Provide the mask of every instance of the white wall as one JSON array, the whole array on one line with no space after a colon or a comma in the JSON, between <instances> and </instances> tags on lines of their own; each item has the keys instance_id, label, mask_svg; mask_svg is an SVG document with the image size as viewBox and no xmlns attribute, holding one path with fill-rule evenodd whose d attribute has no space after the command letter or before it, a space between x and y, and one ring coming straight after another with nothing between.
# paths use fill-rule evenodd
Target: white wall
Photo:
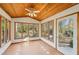
<instances>
[{"instance_id":1,"label":"white wall","mask_svg":"<svg viewBox=\"0 0 79 59\"><path fill-rule=\"evenodd\" d=\"M28 17L23 17L21 18L13 18L11 19L15 21L13 22L22 22L33 23L38 23L40 22L36 20Z\"/></svg>"}]
</instances>

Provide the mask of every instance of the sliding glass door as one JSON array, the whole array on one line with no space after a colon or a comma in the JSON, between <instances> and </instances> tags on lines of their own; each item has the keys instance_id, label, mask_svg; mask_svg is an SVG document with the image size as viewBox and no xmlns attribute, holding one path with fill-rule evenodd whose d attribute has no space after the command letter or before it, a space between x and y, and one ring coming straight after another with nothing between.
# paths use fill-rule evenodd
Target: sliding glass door
<instances>
[{"instance_id":1,"label":"sliding glass door","mask_svg":"<svg viewBox=\"0 0 79 59\"><path fill-rule=\"evenodd\" d=\"M76 46L76 35L75 37L76 33L76 25L75 27L76 21L76 15L72 15L72 16L65 17L58 20L57 21L57 46L60 51L66 54L73 54L77 52L75 50Z\"/></svg>"}]
</instances>

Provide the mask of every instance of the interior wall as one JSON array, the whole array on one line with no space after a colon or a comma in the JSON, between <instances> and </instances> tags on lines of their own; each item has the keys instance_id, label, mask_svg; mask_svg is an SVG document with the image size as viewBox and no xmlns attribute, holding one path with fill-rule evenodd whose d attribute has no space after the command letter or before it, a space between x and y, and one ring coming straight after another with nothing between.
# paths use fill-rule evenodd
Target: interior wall
<instances>
[{"instance_id":1,"label":"interior wall","mask_svg":"<svg viewBox=\"0 0 79 59\"><path fill-rule=\"evenodd\" d=\"M20 18L13 18L11 19L15 22L22 22L33 23L38 23L40 22L36 20L29 17L24 17Z\"/></svg>"}]
</instances>

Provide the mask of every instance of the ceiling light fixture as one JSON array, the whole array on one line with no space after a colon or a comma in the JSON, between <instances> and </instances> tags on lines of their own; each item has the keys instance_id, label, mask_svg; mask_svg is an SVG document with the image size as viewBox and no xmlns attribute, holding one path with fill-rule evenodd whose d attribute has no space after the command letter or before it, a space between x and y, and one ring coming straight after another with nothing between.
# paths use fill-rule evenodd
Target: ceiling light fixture
<instances>
[{"instance_id":1,"label":"ceiling light fixture","mask_svg":"<svg viewBox=\"0 0 79 59\"><path fill-rule=\"evenodd\" d=\"M37 17L37 13L41 12L38 10L36 10L32 8L30 8L26 9L28 8L24 9L30 13L25 14L32 17Z\"/></svg>"}]
</instances>

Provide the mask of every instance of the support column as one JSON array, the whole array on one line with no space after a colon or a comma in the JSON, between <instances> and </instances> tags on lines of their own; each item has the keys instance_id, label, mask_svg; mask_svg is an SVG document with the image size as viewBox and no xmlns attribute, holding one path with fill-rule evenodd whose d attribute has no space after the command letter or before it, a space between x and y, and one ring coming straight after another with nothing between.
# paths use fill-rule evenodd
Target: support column
<instances>
[{"instance_id":1,"label":"support column","mask_svg":"<svg viewBox=\"0 0 79 59\"><path fill-rule=\"evenodd\" d=\"M0 18L0 48L1 46L1 40L2 42L1 37L1 15Z\"/></svg>"},{"instance_id":2,"label":"support column","mask_svg":"<svg viewBox=\"0 0 79 59\"><path fill-rule=\"evenodd\" d=\"M79 12L77 15L77 53L79 56Z\"/></svg>"},{"instance_id":3,"label":"support column","mask_svg":"<svg viewBox=\"0 0 79 59\"><path fill-rule=\"evenodd\" d=\"M11 41L14 42L14 22L12 18L11 25Z\"/></svg>"},{"instance_id":4,"label":"support column","mask_svg":"<svg viewBox=\"0 0 79 59\"><path fill-rule=\"evenodd\" d=\"M41 21L39 24L39 37L41 40Z\"/></svg>"}]
</instances>

